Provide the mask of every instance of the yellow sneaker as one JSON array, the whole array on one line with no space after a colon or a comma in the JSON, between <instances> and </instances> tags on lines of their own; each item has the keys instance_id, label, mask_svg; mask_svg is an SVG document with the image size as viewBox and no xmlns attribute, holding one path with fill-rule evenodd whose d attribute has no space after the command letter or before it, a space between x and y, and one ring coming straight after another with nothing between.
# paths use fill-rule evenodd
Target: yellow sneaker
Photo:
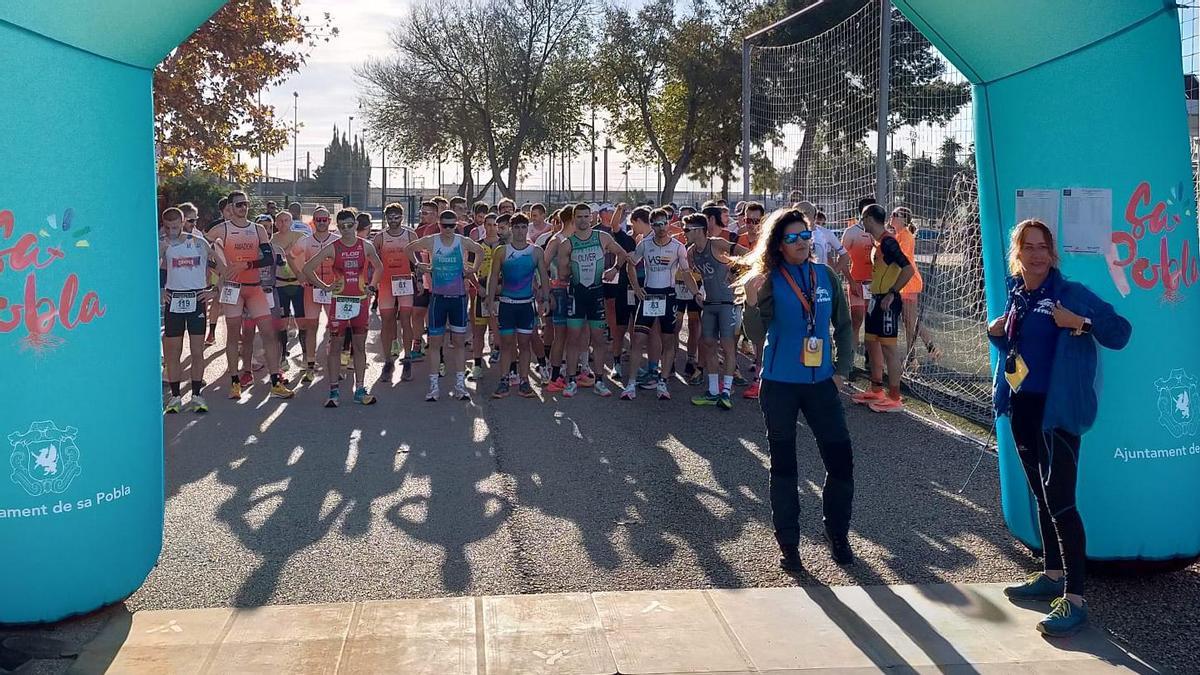
<instances>
[{"instance_id":1,"label":"yellow sneaker","mask_svg":"<svg viewBox=\"0 0 1200 675\"><path fill-rule=\"evenodd\" d=\"M316 373L315 369L311 368L306 369L301 378L301 383L311 383L314 381Z\"/></svg>"},{"instance_id":2,"label":"yellow sneaker","mask_svg":"<svg viewBox=\"0 0 1200 675\"><path fill-rule=\"evenodd\" d=\"M288 399L294 397L294 391L288 388L281 382L277 382L270 388L270 395L276 398Z\"/></svg>"},{"instance_id":3,"label":"yellow sneaker","mask_svg":"<svg viewBox=\"0 0 1200 675\"><path fill-rule=\"evenodd\" d=\"M232 382L230 385L229 395L229 399L233 400L237 400L241 398L242 394L242 385L238 382Z\"/></svg>"}]
</instances>

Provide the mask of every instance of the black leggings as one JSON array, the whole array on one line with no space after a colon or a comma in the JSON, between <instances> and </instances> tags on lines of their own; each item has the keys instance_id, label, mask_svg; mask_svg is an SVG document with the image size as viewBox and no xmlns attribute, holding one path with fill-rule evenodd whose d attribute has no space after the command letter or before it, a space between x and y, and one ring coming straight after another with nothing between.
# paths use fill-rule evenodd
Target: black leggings
<instances>
[{"instance_id":1,"label":"black leggings","mask_svg":"<svg viewBox=\"0 0 1200 675\"><path fill-rule=\"evenodd\" d=\"M1012 432L1027 479L1037 504L1041 537L1043 544L1046 570L1065 570L1066 593L1083 595L1086 560L1086 541L1083 523L1076 507L1076 491L1080 437L1056 428L1050 431L1042 431L1046 398L1044 394L1018 393L1012 395L1010 410Z\"/></svg>"},{"instance_id":2,"label":"black leggings","mask_svg":"<svg viewBox=\"0 0 1200 675\"><path fill-rule=\"evenodd\" d=\"M815 438L826 472L822 496L824 520L827 531L839 538L847 537L850 524L854 486L852 449L838 390L832 379L813 384L797 384L764 379L761 384L760 404L766 422L770 457L770 497L775 535L780 546L796 546L799 542L799 514L798 475L796 442L798 417L802 413Z\"/></svg>"}]
</instances>

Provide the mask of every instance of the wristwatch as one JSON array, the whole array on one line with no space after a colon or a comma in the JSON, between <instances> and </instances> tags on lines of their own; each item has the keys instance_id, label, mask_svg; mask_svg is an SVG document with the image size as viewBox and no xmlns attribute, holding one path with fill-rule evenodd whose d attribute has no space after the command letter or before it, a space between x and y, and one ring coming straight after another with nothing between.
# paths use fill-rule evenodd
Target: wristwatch
<instances>
[{"instance_id":1,"label":"wristwatch","mask_svg":"<svg viewBox=\"0 0 1200 675\"><path fill-rule=\"evenodd\" d=\"M1092 327L1092 322L1090 318L1084 317L1082 320L1082 324L1080 328L1071 333L1075 336L1080 336L1090 334Z\"/></svg>"}]
</instances>

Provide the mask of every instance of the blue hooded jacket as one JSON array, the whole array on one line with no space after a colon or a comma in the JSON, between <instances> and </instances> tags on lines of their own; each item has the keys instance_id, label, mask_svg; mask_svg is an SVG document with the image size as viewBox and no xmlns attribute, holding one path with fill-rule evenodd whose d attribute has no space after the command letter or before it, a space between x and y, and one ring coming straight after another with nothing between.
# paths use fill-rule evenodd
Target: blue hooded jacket
<instances>
[{"instance_id":1,"label":"blue hooded jacket","mask_svg":"<svg viewBox=\"0 0 1200 675\"><path fill-rule=\"evenodd\" d=\"M1112 306L1079 283L1067 280L1057 268L1052 268L1044 283L1048 285L1049 297L1077 315L1091 319L1092 327L1088 334L1075 337L1070 329L1062 328L1058 333L1043 420L1043 430L1060 429L1081 436L1092 426L1096 418L1098 403L1096 385L1098 359L1096 345L1115 350L1123 349L1130 339L1132 328L1128 320L1117 314ZM1001 353L993 384L993 406L997 416L1009 414L1011 390L1004 376L1003 364L1009 349L1007 336L993 336L989 334L989 340ZM1007 279L1008 297L1005 314L1011 310L1013 290L1024 281L1018 274Z\"/></svg>"}]
</instances>

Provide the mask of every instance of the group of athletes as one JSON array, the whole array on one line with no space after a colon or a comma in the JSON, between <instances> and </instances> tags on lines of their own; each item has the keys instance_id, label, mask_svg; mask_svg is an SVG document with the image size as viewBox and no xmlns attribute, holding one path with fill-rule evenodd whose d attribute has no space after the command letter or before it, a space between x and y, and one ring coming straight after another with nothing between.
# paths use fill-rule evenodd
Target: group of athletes
<instances>
[{"instance_id":1,"label":"group of athletes","mask_svg":"<svg viewBox=\"0 0 1200 675\"><path fill-rule=\"evenodd\" d=\"M165 379L170 388L165 413L181 412L183 334L189 335L191 410L206 413L203 348L214 343L219 316L225 316L229 399L239 399L256 380L255 371L266 369L273 398L293 398L295 382L312 384L319 370L318 334L324 314L326 407L338 407L346 377L355 403L370 405L377 401L365 379L371 314L379 313L380 382L412 381L415 362L428 362L428 402L441 398L441 378L453 374L452 398L469 401L468 378L479 385L490 367L501 371L492 397L537 397L535 387L570 398L589 387L597 396L634 400L640 388L670 400L670 381L677 377L706 391L690 399L694 405L731 409L734 389L742 386L742 398L757 399L765 332L759 315L736 282L739 259L754 248L766 209L758 202L739 202L732 212L722 199L695 207L572 204L551 212L541 204L518 205L508 198L493 205L437 197L421 203L417 226L409 227L401 204L386 205L382 230L372 235L370 215L348 208L332 211L318 206L306 220L298 202L281 211L268 201L266 212L251 218L249 196L236 190L218 204L221 216L201 227L198 209L190 203L166 209L159 224ZM794 195L792 206L804 211L813 227L813 258L837 271L846 282L856 342L865 323L868 341L882 346L889 387L872 371L873 386L854 399L882 413L902 409L898 386L903 361L894 345L903 322L912 359L921 278L914 264L899 305L869 309L873 256L900 254L913 261L916 229L906 208L896 208L882 240L855 222L839 237L825 226L825 213ZM677 336L686 324L685 367L676 373ZM289 374L294 328L304 367ZM746 374L737 366L739 350L752 361ZM922 330L926 350L936 357L937 349ZM864 198L858 212L874 200Z\"/></svg>"}]
</instances>

